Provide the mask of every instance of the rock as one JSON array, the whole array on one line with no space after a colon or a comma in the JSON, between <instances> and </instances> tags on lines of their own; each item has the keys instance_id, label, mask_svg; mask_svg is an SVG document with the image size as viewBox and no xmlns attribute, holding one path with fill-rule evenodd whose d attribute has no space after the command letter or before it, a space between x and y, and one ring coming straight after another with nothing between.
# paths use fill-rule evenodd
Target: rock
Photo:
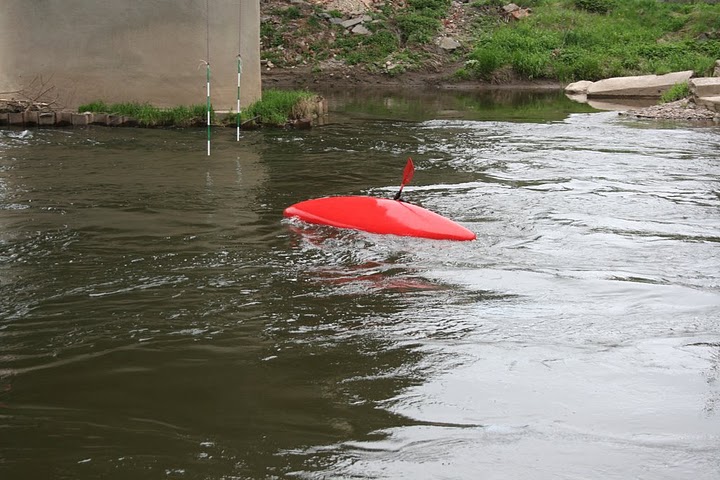
<instances>
[{"instance_id":1,"label":"rock","mask_svg":"<svg viewBox=\"0 0 720 480\"><path fill-rule=\"evenodd\" d=\"M616 77L597 81L588 87L587 93L588 98L597 97L621 97L625 96L640 97L659 97L673 85L687 81L692 77L694 71L690 70L689 71L675 72L664 75L652 75L621 77Z\"/></svg>"},{"instance_id":2,"label":"rock","mask_svg":"<svg viewBox=\"0 0 720 480\"><path fill-rule=\"evenodd\" d=\"M636 110L631 110L621 113L621 115L630 116L641 118L676 120L705 121L709 121L718 120L718 115L714 112L687 99L683 99L678 101L659 105L655 105L647 108Z\"/></svg>"},{"instance_id":3,"label":"rock","mask_svg":"<svg viewBox=\"0 0 720 480\"><path fill-rule=\"evenodd\" d=\"M295 128L300 129L308 129L312 127L312 119L310 118L300 118L302 119L297 119L292 122L292 124Z\"/></svg>"},{"instance_id":4,"label":"rock","mask_svg":"<svg viewBox=\"0 0 720 480\"><path fill-rule=\"evenodd\" d=\"M369 30L361 24L359 24L354 27L353 27L351 31L353 34L364 35L369 35L371 34L370 30Z\"/></svg>"},{"instance_id":5,"label":"rock","mask_svg":"<svg viewBox=\"0 0 720 480\"><path fill-rule=\"evenodd\" d=\"M460 47L462 45L458 41L451 37L444 36L438 39L437 43L440 48L447 51L452 51Z\"/></svg>"},{"instance_id":6,"label":"rock","mask_svg":"<svg viewBox=\"0 0 720 480\"><path fill-rule=\"evenodd\" d=\"M720 78L716 77L704 77L700 78L694 78L689 80L688 82L691 94L696 97L707 97L720 96Z\"/></svg>"},{"instance_id":7,"label":"rock","mask_svg":"<svg viewBox=\"0 0 720 480\"><path fill-rule=\"evenodd\" d=\"M720 77L720 60L716 60L713 75L715 77Z\"/></svg>"},{"instance_id":8,"label":"rock","mask_svg":"<svg viewBox=\"0 0 720 480\"><path fill-rule=\"evenodd\" d=\"M584 80L576 82L570 84L565 87L565 92L571 94L586 94L589 87L595 82Z\"/></svg>"},{"instance_id":9,"label":"rock","mask_svg":"<svg viewBox=\"0 0 720 480\"><path fill-rule=\"evenodd\" d=\"M506 15L513 18L517 20L526 17L530 15L530 9L522 8L517 5L513 3L511 3L501 7Z\"/></svg>"},{"instance_id":10,"label":"rock","mask_svg":"<svg viewBox=\"0 0 720 480\"><path fill-rule=\"evenodd\" d=\"M364 22L364 18L365 17L361 16L360 17L356 17L351 19L340 22L340 25L345 28L350 28L355 26Z\"/></svg>"},{"instance_id":11,"label":"rock","mask_svg":"<svg viewBox=\"0 0 720 480\"><path fill-rule=\"evenodd\" d=\"M362 0L332 0L325 3L323 8L328 11L336 10L344 13L349 15L364 12L368 10L368 5Z\"/></svg>"}]
</instances>

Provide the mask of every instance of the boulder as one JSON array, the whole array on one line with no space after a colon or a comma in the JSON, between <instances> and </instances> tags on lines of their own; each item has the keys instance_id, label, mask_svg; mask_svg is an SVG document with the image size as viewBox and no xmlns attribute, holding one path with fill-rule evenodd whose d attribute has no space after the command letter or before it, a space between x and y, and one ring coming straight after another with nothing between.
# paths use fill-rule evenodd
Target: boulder
<instances>
[{"instance_id":1,"label":"boulder","mask_svg":"<svg viewBox=\"0 0 720 480\"><path fill-rule=\"evenodd\" d=\"M440 48L447 51L452 51L460 47L462 45L458 41L451 37L444 36L438 39L437 43Z\"/></svg>"},{"instance_id":2,"label":"boulder","mask_svg":"<svg viewBox=\"0 0 720 480\"><path fill-rule=\"evenodd\" d=\"M595 97L659 97L672 86L678 83L689 81L693 74L692 70L689 71L675 72L664 75L648 75L610 78L598 81L589 86L587 92L588 98Z\"/></svg>"},{"instance_id":3,"label":"boulder","mask_svg":"<svg viewBox=\"0 0 720 480\"><path fill-rule=\"evenodd\" d=\"M586 94L588 89L594 82L585 80L580 81L576 82L570 84L565 87L565 92L569 94Z\"/></svg>"},{"instance_id":4,"label":"boulder","mask_svg":"<svg viewBox=\"0 0 720 480\"><path fill-rule=\"evenodd\" d=\"M720 60L716 60L713 75L715 77L720 77Z\"/></svg>"}]
</instances>

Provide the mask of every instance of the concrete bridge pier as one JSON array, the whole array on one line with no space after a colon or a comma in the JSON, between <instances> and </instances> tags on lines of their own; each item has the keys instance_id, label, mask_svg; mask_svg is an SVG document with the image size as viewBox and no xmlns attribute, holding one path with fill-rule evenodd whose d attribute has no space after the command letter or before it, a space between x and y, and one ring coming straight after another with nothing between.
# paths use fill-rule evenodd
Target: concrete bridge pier
<instances>
[{"instance_id":1,"label":"concrete bridge pier","mask_svg":"<svg viewBox=\"0 0 720 480\"><path fill-rule=\"evenodd\" d=\"M210 49L212 104L217 111L235 109L237 93L237 54L241 53L243 61L241 105L246 106L261 97L260 44L260 0L127 0L98 1L94 0L1 0L0 5L0 98L41 95L41 101L55 101L59 108L72 108L96 100L108 102L145 102L162 107L206 103L206 74L203 61L207 59L208 38Z\"/></svg>"}]
</instances>

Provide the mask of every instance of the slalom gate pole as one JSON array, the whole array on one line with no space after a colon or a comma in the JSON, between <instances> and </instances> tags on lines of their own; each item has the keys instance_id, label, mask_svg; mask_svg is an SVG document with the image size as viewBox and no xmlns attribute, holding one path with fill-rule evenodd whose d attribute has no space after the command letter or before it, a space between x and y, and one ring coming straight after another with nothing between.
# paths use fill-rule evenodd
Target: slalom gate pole
<instances>
[{"instance_id":1,"label":"slalom gate pole","mask_svg":"<svg viewBox=\"0 0 720 480\"><path fill-rule=\"evenodd\" d=\"M207 155L210 156L211 150L211 107L210 84L210 65L208 61L206 67L207 89L207 99L206 103L207 119Z\"/></svg>"},{"instance_id":2,"label":"slalom gate pole","mask_svg":"<svg viewBox=\"0 0 720 480\"><path fill-rule=\"evenodd\" d=\"M209 8L209 0L206 0L206 58L205 62L206 66L206 73L207 95L206 105L207 117L207 155L210 156L211 150L211 105L210 80L211 76L210 65L210 31Z\"/></svg>"},{"instance_id":3,"label":"slalom gate pole","mask_svg":"<svg viewBox=\"0 0 720 480\"><path fill-rule=\"evenodd\" d=\"M240 54L238 54L237 59L238 72L237 77L237 128L236 141L240 141L241 114L240 105L240 92L241 84L242 64L242 60Z\"/></svg>"}]
</instances>

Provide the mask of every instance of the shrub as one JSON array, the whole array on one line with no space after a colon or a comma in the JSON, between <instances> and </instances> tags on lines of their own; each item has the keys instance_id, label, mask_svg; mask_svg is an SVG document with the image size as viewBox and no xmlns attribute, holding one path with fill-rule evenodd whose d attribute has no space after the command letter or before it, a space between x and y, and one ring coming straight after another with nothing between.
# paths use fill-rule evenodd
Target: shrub
<instances>
[{"instance_id":1,"label":"shrub","mask_svg":"<svg viewBox=\"0 0 720 480\"><path fill-rule=\"evenodd\" d=\"M436 18L423 15L416 13L409 13L396 16L396 19L403 41L409 44L424 44L429 42L441 26L440 21Z\"/></svg>"},{"instance_id":2,"label":"shrub","mask_svg":"<svg viewBox=\"0 0 720 480\"><path fill-rule=\"evenodd\" d=\"M482 48L477 50L471 55L471 59L465 65L465 69L472 73L473 76L487 80L490 79L494 71L502 66L501 55L496 50L489 48Z\"/></svg>"},{"instance_id":3,"label":"shrub","mask_svg":"<svg viewBox=\"0 0 720 480\"><path fill-rule=\"evenodd\" d=\"M512 57L512 61L511 63L514 71L523 77L529 79L537 79L547 77L548 71L548 59L546 55L542 53L535 53L531 52L517 51Z\"/></svg>"}]
</instances>

